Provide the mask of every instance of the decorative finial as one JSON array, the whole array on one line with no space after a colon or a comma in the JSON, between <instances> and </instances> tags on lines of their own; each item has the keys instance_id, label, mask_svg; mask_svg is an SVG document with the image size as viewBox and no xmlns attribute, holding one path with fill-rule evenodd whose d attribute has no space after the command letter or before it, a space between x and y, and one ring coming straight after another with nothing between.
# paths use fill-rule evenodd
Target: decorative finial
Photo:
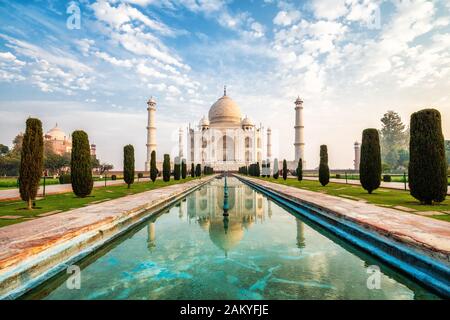
<instances>
[{"instance_id":1,"label":"decorative finial","mask_svg":"<svg viewBox=\"0 0 450 320\"><path fill-rule=\"evenodd\" d=\"M226 84L224 87L224 96L226 96Z\"/></svg>"}]
</instances>

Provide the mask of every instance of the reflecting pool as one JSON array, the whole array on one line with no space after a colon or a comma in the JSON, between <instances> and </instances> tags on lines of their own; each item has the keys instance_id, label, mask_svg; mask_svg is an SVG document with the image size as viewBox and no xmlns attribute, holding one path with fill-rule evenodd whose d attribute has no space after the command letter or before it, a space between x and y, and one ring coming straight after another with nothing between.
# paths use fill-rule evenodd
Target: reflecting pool
<instances>
[{"instance_id":1,"label":"reflecting pool","mask_svg":"<svg viewBox=\"0 0 450 320\"><path fill-rule=\"evenodd\" d=\"M234 178L229 178L229 217L223 217L224 180L217 179L197 190L159 216L153 217L76 264L81 268L81 289L68 289L66 272L59 274L26 295L25 299L436 299L435 295L415 282L388 267L373 257L352 247L321 228L292 214L282 207Z\"/></svg>"}]
</instances>

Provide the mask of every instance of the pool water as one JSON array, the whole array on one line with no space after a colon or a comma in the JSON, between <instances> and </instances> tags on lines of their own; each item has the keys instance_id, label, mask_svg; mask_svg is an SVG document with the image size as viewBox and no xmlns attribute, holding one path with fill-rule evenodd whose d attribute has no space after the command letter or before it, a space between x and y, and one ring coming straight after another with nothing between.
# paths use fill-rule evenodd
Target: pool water
<instances>
[{"instance_id":1,"label":"pool water","mask_svg":"<svg viewBox=\"0 0 450 320\"><path fill-rule=\"evenodd\" d=\"M314 224L294 215L276 203L234 178L228 178L230 211L227 219L223 215L223 179L217 179L195 191L165 212L148 220L114 241L79 262L81 281L79 289L69 289L67 282L69 275L64 271L22 297L26 299L283 299L434 299L439 298L412 280L395 271L369 255L347 244ZM373 273L379 267L380 273Z\"/></svg>"}]
</instances>

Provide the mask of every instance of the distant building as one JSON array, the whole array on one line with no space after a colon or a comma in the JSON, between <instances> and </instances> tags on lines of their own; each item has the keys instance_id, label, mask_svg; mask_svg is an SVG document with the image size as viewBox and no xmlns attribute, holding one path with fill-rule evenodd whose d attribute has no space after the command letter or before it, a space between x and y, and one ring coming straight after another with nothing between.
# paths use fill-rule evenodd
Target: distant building
<instances>
[{"instance_id":1,"label":"distant building","mask_svg":"<svg viewBox=\"0 0 450 320\"><path fill-rule=\"evenodd\" d=\"M58 155L62 155L66 153L71 153L72 149L72 141L70 135L66 135L65 132L60 129L56 123L55 127L48 131L44 136L44 140L48 146L50 146L51 150ZM96 156L96 145L91 143L90 150L91 155Z\"/></svg>"},{"instance_id":2,"label":"distant building","mask_svg":"<svg viewBox=\"0 0 450 320\"><path fill-rule=\"evenodd\" d=\"M354 170L355 170L359 171L360 161L360 143L356 142L354 144L354 149L355 153L354 158Z\"/></svg>"}]
</instances>

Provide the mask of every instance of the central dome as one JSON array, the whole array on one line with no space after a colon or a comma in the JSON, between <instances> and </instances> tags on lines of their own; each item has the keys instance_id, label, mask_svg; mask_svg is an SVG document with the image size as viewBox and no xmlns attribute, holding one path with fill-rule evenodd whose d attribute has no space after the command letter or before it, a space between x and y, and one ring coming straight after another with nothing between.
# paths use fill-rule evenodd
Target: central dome
<instances>
[{"instance_id":1,"label":"central dome","mask_svg":"<svg viewBox=\"0 0 450 320\"><path fill-rule=\"evenodd\" d=\"M239 125L241 120L241 114L239 106L230 98L225 95L216 101L210 108L208 117L209 117L210 124L220 124L222 123L227 124L235 124Z\"/></svg>"}]
</instances>

